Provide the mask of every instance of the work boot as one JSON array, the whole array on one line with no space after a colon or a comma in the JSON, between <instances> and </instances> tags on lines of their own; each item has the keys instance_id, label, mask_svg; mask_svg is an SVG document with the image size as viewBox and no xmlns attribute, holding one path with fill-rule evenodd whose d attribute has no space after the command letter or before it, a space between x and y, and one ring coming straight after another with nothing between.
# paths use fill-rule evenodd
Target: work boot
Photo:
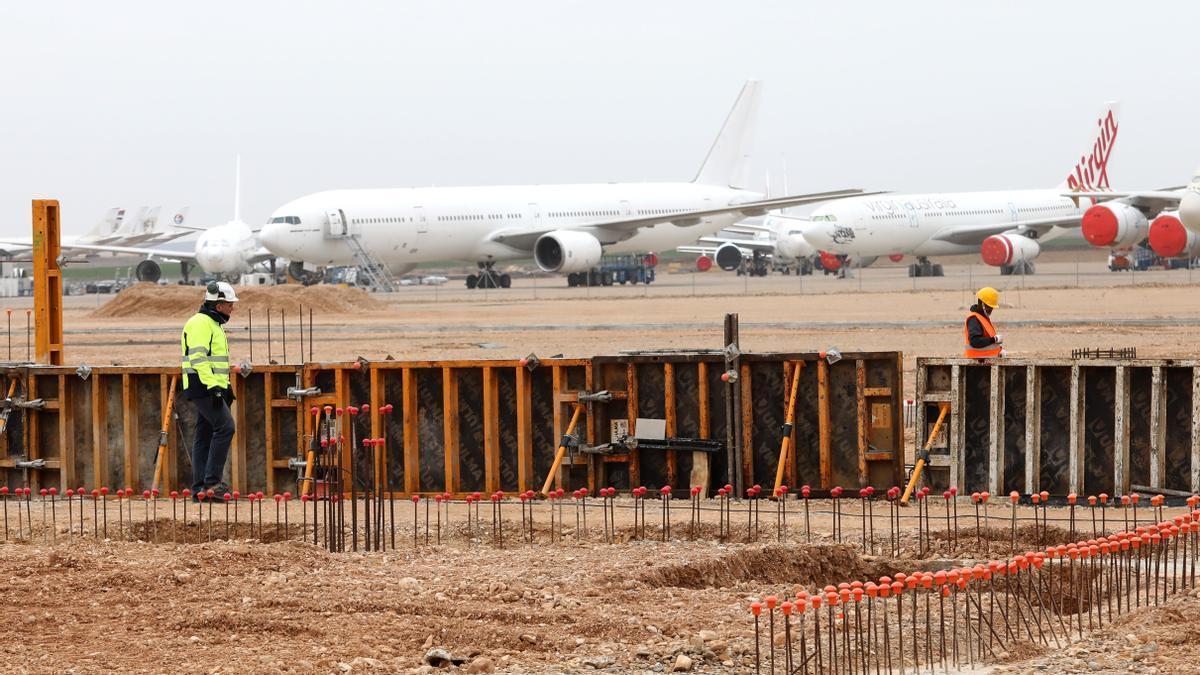
<instances>
[{"instance_id":1,"label":"work boot","mask_svg":"<svg viewBox=\"0 0 1200 675\"><path fill-rule=\"evenodd\" d=\"M231 487L223 482L218 483L205 489L206 491L210 491L214 494L214 499L221 500L226 493L232 494L233 491Z\"/></svg>"}]
</instances>

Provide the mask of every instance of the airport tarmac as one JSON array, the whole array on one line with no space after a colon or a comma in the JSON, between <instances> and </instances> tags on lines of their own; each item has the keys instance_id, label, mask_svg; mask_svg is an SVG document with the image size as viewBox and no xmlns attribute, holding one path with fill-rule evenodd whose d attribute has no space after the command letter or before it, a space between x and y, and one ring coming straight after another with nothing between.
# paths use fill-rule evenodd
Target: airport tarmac
<instances>
[{"instance_id":1,"label":"airport tarmac","mask_svg":"<svg viewBox=\"0 0 1200 675\"><path fill-rule=\"evenodd\" d=\"M1175 356L1189 344L1200 318L1193 282L1200 282L1200 274L1184 270L1113 273L1100 260L1044 262L1034 277L1005 277L981 265L947 263L945 277L910 279L901 265L855 270L853 278L783 276L750 279L723 272L662 274L653 285L567 289L562 279L516 279L509 290L469 290L453 281L442 287L408 287L381 297L390 307L383 311L314 315L313 344L304 347L316 360L348 360L358 355L368 358L515 358L529 354L587 356L632 349L720 347L722 316L729 311L739 313L743 348L762 351L814 351L836 346L843 350L902 350L906 355L910 395L915 356L947 356L961 352L961 321L978 285L994 285L1002 291L1002 305L995 318L1012 356L1067 356L1072 348L1136 347L1141 356ZM178 357L178 330L187 316L96 318L90 315L113 296L71 296L65 300L66 356L69 364L175 363ZM253 337L245 314L235 314L229 332L235 361L267 361L266 317L255 313ZM31 304L27 298L14 301L13 358L23 358L25 342L23 308ZM287 361L299 360L300 339L296 317L287 316ZM270 359L281 360L285 346L275 319L269 349Z\"/></svg>"}]
</instances>

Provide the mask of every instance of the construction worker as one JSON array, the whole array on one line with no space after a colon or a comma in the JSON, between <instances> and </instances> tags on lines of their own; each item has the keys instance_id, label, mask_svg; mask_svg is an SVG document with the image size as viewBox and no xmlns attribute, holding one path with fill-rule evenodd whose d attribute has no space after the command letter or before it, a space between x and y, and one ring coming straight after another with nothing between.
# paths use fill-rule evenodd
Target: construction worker
<instances>
[{"instance_id":1,"label":"construction worker","mask_svg":"<svg viewBox=\"0 0 1200 675\"><path fill-rule=\"evenodd\" d=\"M238 299L231 285L224 282L210 282L206 287L203 305L185 324L182 335L182 381L185 398L191 401L197 413L196 433L191 451L193 495L209 489L218 497L231 490L223 481L224 469L235 427L229 408L234 399L230 383L230 363L227 339L222 327L228 320Z\"/></svg>"},{"instance_id":2,"label":"construction worker","mask_svg":"<svg viewBox=\"0 0 1200 675\"><path fill-rule=\"evenodd\" d=\"M995 358L1004 355L1002 336L997 333L990 317L992 313L999 303L999 292L991 287L985 287L978 290L976 304L971 307L964 326L964 356L968 358Z\"/></svg>"}]
</instances>

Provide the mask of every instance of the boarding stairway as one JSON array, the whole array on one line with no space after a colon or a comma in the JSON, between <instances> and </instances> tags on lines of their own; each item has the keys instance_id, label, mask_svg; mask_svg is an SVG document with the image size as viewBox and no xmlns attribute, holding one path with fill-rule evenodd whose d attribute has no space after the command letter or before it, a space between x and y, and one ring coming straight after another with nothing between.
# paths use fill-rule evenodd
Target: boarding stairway
<instances>
[{"instance_id":1,"label":"boarding stairway","mask_svg":"<svg viewBox=\"0 0 1200 675\"><path fill-rule=\"evenodd\" d=\"M369 286L377 291L394 292L400 287L398 281L391 273L387 266L372 255L362 244L357 234L344 237L357 263L360 274L364 275Z\"/></svg>"}]
</instances>

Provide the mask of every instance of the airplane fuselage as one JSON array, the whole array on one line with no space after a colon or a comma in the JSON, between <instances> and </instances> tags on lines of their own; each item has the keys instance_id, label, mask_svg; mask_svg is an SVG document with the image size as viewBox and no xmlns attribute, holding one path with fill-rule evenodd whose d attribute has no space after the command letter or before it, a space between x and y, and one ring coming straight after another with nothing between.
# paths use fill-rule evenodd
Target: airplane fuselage
<instances>
[{"instance_id":1,"label":"airplane fuselage","mask_svg":"<svg viewBox=\"0 0 1200 675\"><path fill-rule=\"evenodd\" d=\"M605 223L700 210L760 199L760 193L694 183L614 183L598 184L335 190L317 193L294 200L277 209L259 235L263 246L278 256L315 265L343 265L356 263L351 236L381 262L397 268L425 262L452 260L483 262L529 258L531 250L499 241L494 236L562 230L580 230L594 233L609 253L669 250L733 223L745 216L732 214L707 217L687 226L662 223L625 232L598 227Z\"/></svg>"},{"instance_id":2,"label":"airplane fuselage","mask_svg":"<svg viewBox=\"0 0 1200 675\"><path fill-rule=\"evenodd\" d=\"M920 257L978 252L980 245L956 243L935 238L941 233L959 228L1062 217L1080 216L1092 204L1084 199L1077 205L1060 190L1025 190L1021 191L1001 191L888 195L844 199L821 206L812 213L809 224L804 230L805 239L814 246L832 253L869 257L896 254L914 255ZM1050 241L1066 237L1076 237L1083 241L1078 227L1055 227L1039 237L1039 241Z\"/></svg>"}]
</instances>

